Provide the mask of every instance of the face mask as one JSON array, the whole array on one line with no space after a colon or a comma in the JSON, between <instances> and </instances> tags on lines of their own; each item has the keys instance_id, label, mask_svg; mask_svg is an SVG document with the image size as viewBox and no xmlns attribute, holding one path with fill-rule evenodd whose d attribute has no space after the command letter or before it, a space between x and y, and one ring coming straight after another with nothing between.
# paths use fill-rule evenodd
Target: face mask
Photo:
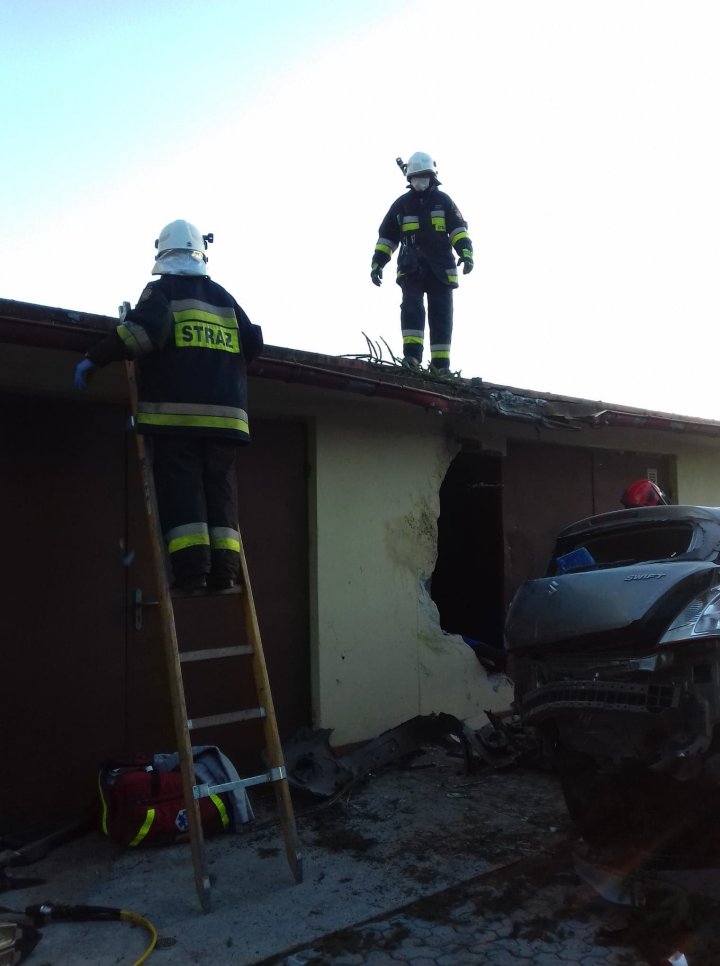
<instances>
[{"instance_id":1,"label":"face mask","mask_svg":"<svg viewBox=\"0 0 720 966\"><path fill-rule=\"evenodd\" d=\"M430 184L430 177L413 177L409 180L414 190L421 192L427 190Z\"/></svg>"}]
</instances>

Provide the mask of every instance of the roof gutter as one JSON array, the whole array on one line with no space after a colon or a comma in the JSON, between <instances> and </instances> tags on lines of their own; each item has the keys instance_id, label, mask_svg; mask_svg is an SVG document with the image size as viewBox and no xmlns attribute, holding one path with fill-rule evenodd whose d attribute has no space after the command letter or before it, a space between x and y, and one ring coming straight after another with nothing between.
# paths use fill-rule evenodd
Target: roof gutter
<instances>
[{"instance_id":1,"label":"roof gutter","mask_svg":"<svg viewBox=\"0 0 720 966\"><path fill-rule=\"evenodd\" d=\"M647 412L630 412L625 410L607 409L594 413L591 418L594 426L613 426L625 428L657 430L663 432L690 433L712 437L720 438L720 425L715 422Z\"/></svg>"},{"instance_id":2,"label":"roof gutter","mask_svg":"<svg viewBox=\"0 0 720 966\"><path fill-rule=\"evenodd\" d=\"M358 395L380 397L417 405L440 414L459 413L468 410L468 401L445 395L434 391L415 388L406 384L385 382L346 372L341 372L294 361L266 358L261 355L251 366L249 375L275 379L289 383L296 383L353 393Z\"/></svg>"},{"instance_id":3,"label":"roof gutter","mask_svg":"<svg viewBox=\"0 0 720 966\"><path fill-rule=\"evenodd\" d=\"M14 304L0 299L0 319L2 323L2 342L41 348L59 348L83 352L102 336L108 333L117 322L106 317L58 309L46 309L32 305L22 306L27 315L5 310L5 306Z\"/></svg>"}]
</instances>

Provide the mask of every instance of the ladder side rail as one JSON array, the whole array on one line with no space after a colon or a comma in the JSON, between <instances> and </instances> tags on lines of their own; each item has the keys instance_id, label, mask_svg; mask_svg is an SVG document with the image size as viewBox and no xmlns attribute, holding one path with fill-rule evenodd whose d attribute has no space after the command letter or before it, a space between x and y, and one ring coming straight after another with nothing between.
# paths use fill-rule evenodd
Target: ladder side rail
<instances>
[{"instance_id":1,"label":"ladder side rail","mask_svg":"<svg viewBox=\"0 0 720 966\"><path fill-rule=\"evenodd\" d=\"M192 750L187 723L187 711L182 680L174 613L170 591L170 581L164 545L161 540L161 530L154 479L144 439L135 426L136 445L144 496L154 570L158 580L158 603L162 641L168 678L175 734L179 759L196 887L203 912L210 910L210 880L199 803L194 795L195 779ZM126 363L134 418L137 412L137 388L133 363Z\"/></svg>"},{"instance_id":2,"label":"ladder side rail","mask_svg":"<svg viewBox=\"0 0 720 966\"><path fill-rule=\"evenodd\" d=\"M282 774L286 776L285 767L267 669L243 542L240 535L239 547L240 567L245 593L244 613L246 637L253 650L252 657L253 672L260 706L264 708L266 713L262 720L269 767L273 772L282 769ZM287 858L296 881L301 882L303 877L302 862L293 807L288 781L285 777L273 784L280 816Z\"/></svg>"}]
</instances>

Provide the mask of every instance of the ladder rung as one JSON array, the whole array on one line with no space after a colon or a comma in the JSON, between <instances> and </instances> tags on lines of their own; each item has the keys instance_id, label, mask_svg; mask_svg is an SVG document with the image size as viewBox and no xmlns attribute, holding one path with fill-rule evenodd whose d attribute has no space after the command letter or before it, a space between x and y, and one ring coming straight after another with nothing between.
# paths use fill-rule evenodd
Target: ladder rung
<instances>
[{"instance_id":1,"label":"ladder rung","mask_svg":"<svg viewBox=\"0 0 720 966\"><path fill-rule=\"evenodd\" d=\"M179 655L181 663L206 660L211 660L237 656L249 655L253 653L253 648L249 645L234 646L179 652Z\"/></svg>"},{"instance_id":2,"label":"ladder rung","mask_svg":"<svg viewBox=\"0 0 720 966\"><path fill-rule=\"evenodd\" d=\"M192 719L188 719L188 730L194 730L219 725L223 725L246 720L266 717L266 712L264 708L256 708L224 713Z\"/></svg>"},{"instance_id":3,"label":"ladder rung","mask_svg":"<svg viewBox=\"0 0 720 966\"><path fill-rule=\"evenodd\" d=\"M198 799L225 792L231 791L236 788L247 787L284 780L286 777L286 770L284 766L280 766L272 769L268 772L255 776L236 780L225 783L213 785L203 784L197 785L193 787L193 795L195 799Z\"/></svg>"}]
</instances>

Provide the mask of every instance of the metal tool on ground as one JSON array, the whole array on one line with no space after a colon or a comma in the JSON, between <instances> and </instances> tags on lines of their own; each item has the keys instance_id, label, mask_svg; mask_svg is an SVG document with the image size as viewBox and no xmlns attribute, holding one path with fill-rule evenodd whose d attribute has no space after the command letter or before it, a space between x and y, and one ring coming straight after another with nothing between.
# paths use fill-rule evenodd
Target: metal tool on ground
<instances>
[{"instance_id":1,"label":"metal tool on ground","mask_svg":"<svg viewBox=\"0 0 720 966\"><path fill-rule=\"evenodd\" d=\"M40 940L41 935L32 918L25 914L0 906L0 965L5 966L15 966L27 958Z\"/></svg>"},{"instance_id":2,"label":"metal tool on ground","mask_svg":"<svg viewBox=\"0 0 720 966\"><path fill-rule=\"evenodd\" d=\"M189 594L171 590L171 580L161 533L153 475L142 434L135 433L141 481L144 492L149 535L158 590L158 600L144 602L136 596L136 614L146 605L157 606L172 707L174 728L181 773L196 887L203 912L210 910L211 888L199 804L201 798L272 783L284 839L286 855L295 881L300 883L303 874L294 814L244 549L240 538L240 585L218 594L193 592ZM198 783L194 770L190 731L237 725L248 726L248 751L257 751L266 768L262 773L216 784ZM183 665L187 666L189 675L196 669L207 668L211 661L227 664L227 674L237 686L237 693L247 689L250 680L254 706L225 712L192 717L188 715ZM221 604L226 608L237 642L229 646L204 639L203 609ZM196 630L201 627L200 640L196 636L189 647L179 647L178 638L184 620ZM128 363L127 374L134 409L137 395L133 366ZM262 747L251 748L253 732ZM202 691L206 693L213 678L206 678ZM252 728L259 721L262 729Z\"/></svg>"},{"instance_id":3,"label":"metal tool on ground","mask_svg":"<svg viewBox=\"0 0 720 966\"><path fill-rule=\"evenodd\" d=\"M53 848L84 832L94 824L94 815L89 815L84 818L64 825L50 831L45 828L42 834L36 833L38 838L21 843L0 839L0 892L26 888L44 883L44 878L23 876L9 871L10 867L23 866L39 861ZM0 956L0 966L2 966L2 960Z\"/></svg>"}]
</instances>

